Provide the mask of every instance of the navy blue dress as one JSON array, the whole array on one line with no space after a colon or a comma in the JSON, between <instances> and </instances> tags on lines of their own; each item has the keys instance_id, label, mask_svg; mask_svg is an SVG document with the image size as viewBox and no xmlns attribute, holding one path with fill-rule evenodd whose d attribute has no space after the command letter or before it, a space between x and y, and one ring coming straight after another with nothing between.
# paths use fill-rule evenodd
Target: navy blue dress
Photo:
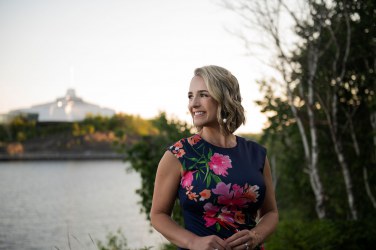
<instances>
[{"instance_id":1,"label":"navy blue dress","mask_svg":"<svg viewBox=\"0 0 376 250\"><path fill-rule=\"evenodd\" d=\"M265 195L266 189L263 176L263 171L266 155L266 149L255 142L236 136L237 144L234 148L223 148L210 144L197 134L191 137L182 139L169 147L169 151L173 153L179 160L183 168L183 173L179 187L178 196L182 208L185 227L188 230L199 236L216 235L224 239L229 237L236 232L245 229L249 229L254 228L257 211L262 205Z\"/></svg>"}]
</instances>

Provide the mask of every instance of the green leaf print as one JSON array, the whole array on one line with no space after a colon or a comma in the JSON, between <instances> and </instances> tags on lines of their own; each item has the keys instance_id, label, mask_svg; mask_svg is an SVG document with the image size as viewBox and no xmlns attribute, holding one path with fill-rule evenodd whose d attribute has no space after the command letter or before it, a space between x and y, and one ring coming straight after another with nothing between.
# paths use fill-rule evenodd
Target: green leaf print
<instances>
[{"instance_id":1,"label":"green leaf print","mask_svg":"<svg viewBox=\"0 0 376 250\"><path fill-rule=\"evenodd\" d=\"M219 231L220 231L221 227L220 227L219 223L216 223L216 230Z\"/></svg>"},{"instance_id":2,"label":"green leaf print","mask_svg":"<svg viewBox=\"0 0 376 250\"><path fill-rule=\"evenodd\" d=\"M200 168L199 167L199 172L203 174L205 174L205 173L204 169Z\"/></svg>"},{"instance_id":3,"label":"green leaf print","mask_svg":"<svg viewBox=\"0 0 376 250\"><path fill-rule=\"evenodd\" d=\"M214 180L217 184L221 182L223 181L219 178L221 177L217 177L219 176L213 174L212 176Z\"/></svg>"},{"instance_id":4,"label":"green leaf print","mask_svg":"<svg viewBox=\"0 0 376 250\"><path fill-rule=\"evenodd\" d=\"M185 162L184 160L182 164L183 170L186 170Z\"/></svg>"},{"instance_id":5,"label":"green leaf print","mask_svg":"<svg viewBox=\"0 0 376 250\"><path fill-rule=\"evenodd\" d=\"M213 155L213 153L211 149L210 147L208 155L208 160L210 160Z\"/></svg>"},{"instance_id":6,"label":"green leaf print","mask_svg":"<svg viewBox=\"0 0 376 250\"><path fill-rule=\"evenodd\" d=\"M199 176L199 172L196 172L195 175L195 179L197 180Z\"/></svg>"},{"instance_id":7,"label":"green leaf print","mask_svg":"<svg viewBox=\"0 0 376 250\"><path fill-rule=\"evenodd\" d=\"M209 174L207 179L206 180L206 187L209 187L210 186L212 174Z\"/></svg>"},{"instance_id":8,"label":"green leaf print","mask_svg":"<svg viewBox=\"0 0 376 250\"><path fill-rule=\"evenodd\" d=\"M209 166L207 163L205 164L206 172L204 180L206 180L208 176L209 172Z\"/></svg>"}]
</instances>

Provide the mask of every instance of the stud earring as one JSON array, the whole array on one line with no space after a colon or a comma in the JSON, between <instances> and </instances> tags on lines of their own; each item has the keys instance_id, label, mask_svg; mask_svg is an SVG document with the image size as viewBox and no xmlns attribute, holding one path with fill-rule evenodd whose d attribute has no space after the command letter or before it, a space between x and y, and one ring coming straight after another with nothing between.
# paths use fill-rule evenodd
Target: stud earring
<instances>
[{"instance_id":1,"label":"stud earring","mask_svg":"<svg viewBox=\"0 0 376 250\"><path fill-rule=\"evenodd\" d=\"M228 121L226 120L228 119L224 118L222 119L223 123L226 123Z\"/></svg>"}]
</instances>

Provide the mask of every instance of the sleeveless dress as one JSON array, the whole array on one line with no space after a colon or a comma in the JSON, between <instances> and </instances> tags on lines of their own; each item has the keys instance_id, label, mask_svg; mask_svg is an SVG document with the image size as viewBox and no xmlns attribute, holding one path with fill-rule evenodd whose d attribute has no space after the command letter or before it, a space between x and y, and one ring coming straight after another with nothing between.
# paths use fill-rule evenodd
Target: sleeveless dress
<instances>
[{"instance_id":1,"label":"sleeveless dress","mask_svg":"<svg viewBox=\"0 0 376 250\"><path fill-rule=\"evenodd\" d=\"M263 171L266 155L266 149L258 144L236 135L237 146L230 148L222 148L211 144L203 139L200 135L196 134L188 138L183 138L168 148L182 164L183 172L178 191L178 197L182 208L185 227L188 230L199 236L203 236L216 235L224 239L229 237L236 232L245 229L252 229L256 224L255 220L257 213L263 202L266 189L263 177Z\"/></svg>"}]
</instances>

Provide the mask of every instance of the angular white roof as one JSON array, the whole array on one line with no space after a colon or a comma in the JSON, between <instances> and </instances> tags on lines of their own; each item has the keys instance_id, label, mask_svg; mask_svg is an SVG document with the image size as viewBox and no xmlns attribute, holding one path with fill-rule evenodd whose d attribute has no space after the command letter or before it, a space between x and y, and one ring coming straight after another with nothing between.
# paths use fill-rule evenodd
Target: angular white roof
<instances>
[{"instance_id":1,"label":"angular white roof","mask_svg":"<svg viewBox=\"0 0 376 250\"><path fill-rule=\"evenodd\" d=\"M38 121L43 122L67 122L82 121L88 114L106 116L111 116L115 114L115 110L101 107L97 105L85 102L82 98L77 97L73 89L69 89L64 97L58 98L53 102L37 105L31 106L30 108L14 110L8 113L12 116L22 113L27 113L38 114Z\"/></svg>"}]
</instances>

